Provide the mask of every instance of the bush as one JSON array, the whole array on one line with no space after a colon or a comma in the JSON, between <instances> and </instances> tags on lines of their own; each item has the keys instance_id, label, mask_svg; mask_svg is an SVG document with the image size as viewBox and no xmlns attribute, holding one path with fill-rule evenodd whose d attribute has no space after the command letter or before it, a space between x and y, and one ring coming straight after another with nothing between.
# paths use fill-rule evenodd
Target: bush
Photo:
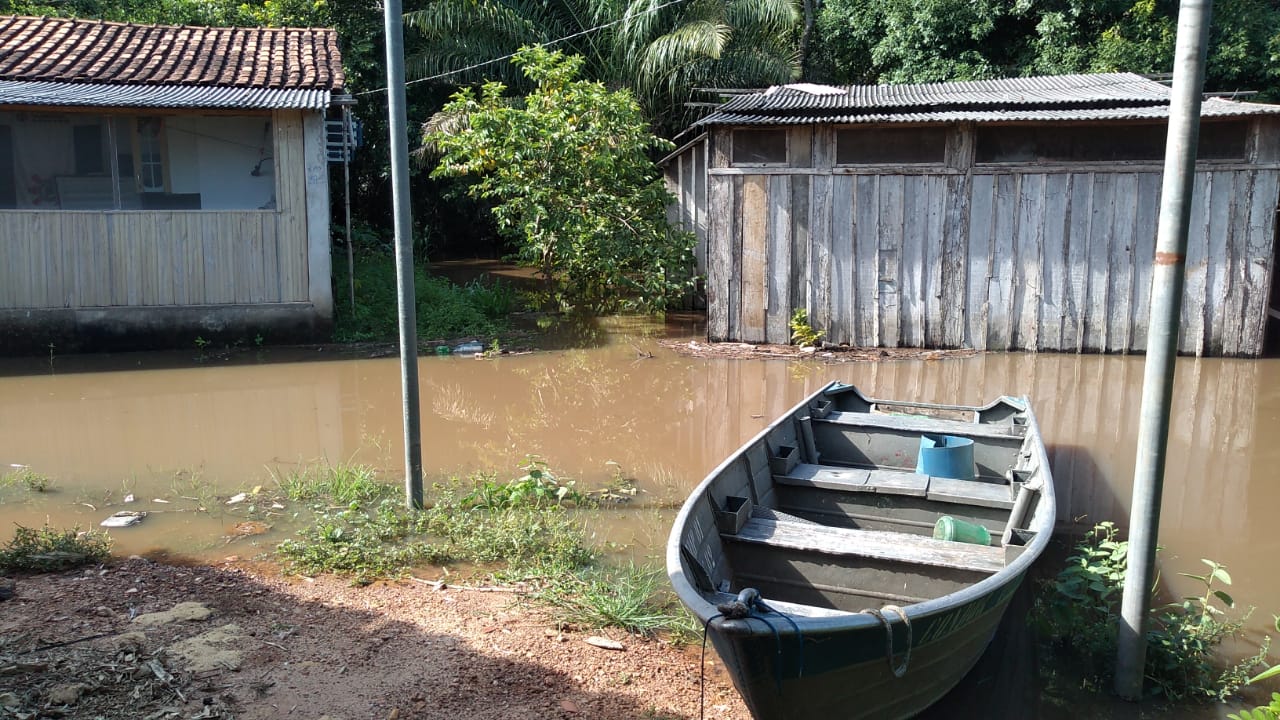
<instances>
[{"instance_id":1,"label":"bush","mask_svg":"<svg viewBox=\"0 0 1280 720\"><path fill-rule=\"evenodd\" d=\"M1235 602L1220 586L1229 586L1232 582L1225 566L1209 560L1202 561L1210 570L1202 575L1180 573L1201 583L1204 594L1185 597L1180 601L1152 607L1149 611L1145 676L1151 692L1174 700L1189 697L1224 699L1237 691L1247 680L1247 670L1259 664L1267 653L1265 645L1256 657L1224 670L1217 667L1214 653L1224 640L1239 635L1243 622L1228 615ZM1036 624L1053 645L1076 657L1083 666L1094 670L1090 681L1101 686L1114 675L1121 601L1127 564L1127 542L1119 540L1116 525L1104 521L1090 530L1075 548L1066 565L1035 604L1034 616Z\"/></svg>"},{"instance_id":2,"label":"bush","mask_svg":"<svg viewBox=\"0 0 1280 720\"><path fill-rule=\"evenodd\" d=\"M80 531L78 527L67 530L57 530L46 525L38 530L18 525L14 537L0 553L0 569L9 570L57 571L102 562L109 556L111 541L106 533L94 531Z\"/></svg>"}]
</instances>

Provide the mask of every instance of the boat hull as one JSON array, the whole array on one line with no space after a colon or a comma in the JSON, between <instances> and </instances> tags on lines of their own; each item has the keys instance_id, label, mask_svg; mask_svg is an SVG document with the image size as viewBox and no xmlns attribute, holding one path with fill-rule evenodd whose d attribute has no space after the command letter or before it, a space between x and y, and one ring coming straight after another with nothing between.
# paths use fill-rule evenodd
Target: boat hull
<instances>
[{"instance_id":1,"label":"boat hull","mask_svg":"<svg viewBox=\"0 0 1280 720\"><path fill-rule=\"evenodd\" d=\"M756 719L907 718L922 712L953 688L975 664L990 643L1013 595L1052 534L1055 500L1047 459L1028 401L1006 397L982 407L928 405L870 400L850 386L833 383L790 410L721 464L695 489L676 518L667 550L668 574L681 601L700 619L740 694ZM936 477L918 472L916 452L942 435L959 442L973 457L965 477ZM932 534L943 517L972 531L968 544Z\"/></svg>"}]
</instances>

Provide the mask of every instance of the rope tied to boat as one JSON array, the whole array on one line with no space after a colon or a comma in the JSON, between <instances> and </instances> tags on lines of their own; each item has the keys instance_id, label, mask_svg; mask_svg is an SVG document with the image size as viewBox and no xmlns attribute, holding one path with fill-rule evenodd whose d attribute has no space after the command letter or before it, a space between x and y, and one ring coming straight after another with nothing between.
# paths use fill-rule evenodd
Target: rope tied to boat
<instances>
[{"instance_id":1,"label":"rope tied to boat","mask_svg":"<svg viewBox=\"0 0 1280 720\"><path fill-rule=\"evenodd\" d=\"M723 618L729 620L758 620L764 623L773 633L776 645L775 681L779 695L782 695L782 645L779 630L763 615L778 615L788 621L796 632L800 649L798 660L797 678L802 678L804 673L804 635L800 627L790 616L771 607L764 602L756 588L745 588L732 600L716 605L717 613L706 620L703 627L701 669L705 674L705 652L708 629L711 623L717 619ZM705 675L700 673L700 717L704 717Z\"/></svg>"},{"instance_id":2,"label":"rope tied to boat","mask_svg":"<svg viewBox=\"0 0 1280 720\"><path fill-rule=\"evenodd\" d=\"M911 648L913 642L911 622L905 611L895 605L884 605L879 609L867 608L859 612L871 615L876 618L885 629L886 633L886 659L893 674L897 678L903 677L906 673L910 659ZM902 661L900 665L894 666L894 648L893 627L891 621L884 615L885 611L895 612L905 625L907 636L906 647Z\"/></svg>"}]
</instances>

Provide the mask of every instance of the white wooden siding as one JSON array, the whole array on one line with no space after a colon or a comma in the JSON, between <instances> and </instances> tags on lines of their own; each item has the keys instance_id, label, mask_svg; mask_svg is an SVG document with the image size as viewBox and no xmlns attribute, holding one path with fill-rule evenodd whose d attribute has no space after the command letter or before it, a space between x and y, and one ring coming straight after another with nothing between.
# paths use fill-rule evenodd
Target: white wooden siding
<instances>
[{"instance_id":1,"label":"white wooden siding","mask_svg":"<svg viewBox=\"0 0 1280 720\"><path fill-rule=\"evenodd\" d=\"M307 195L301 112L276 114L277 209L240 211L62 211L0 210L0 309L34 309L247 304L309 301Z\"/></svg>"}]
</instances>

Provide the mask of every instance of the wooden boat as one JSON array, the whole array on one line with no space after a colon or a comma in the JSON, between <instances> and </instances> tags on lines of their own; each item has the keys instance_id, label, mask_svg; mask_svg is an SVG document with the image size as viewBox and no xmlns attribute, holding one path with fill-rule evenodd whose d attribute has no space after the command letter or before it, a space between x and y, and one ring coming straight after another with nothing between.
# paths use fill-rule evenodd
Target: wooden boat
<instances>
[{"instance_id":1,"label":"wooden boat","mask_svg":"<svg viewBox=\"0 0 1280 720\"><path fill-rule=\"evenodd\" d=\"M668 575L681 601L698 617L754 717L761 719L902 718L918 713L942 697L969 671L988 645L1015 589L1050 539L1055 515L1054 488L1038 428L1027 400L1003 397L982 408L870 400L852 386L833 382L789 411L720 465L694 491L678 514L667 548ZM933 444L957 448L930 465Z\"/></svg>"}]
</instances>

